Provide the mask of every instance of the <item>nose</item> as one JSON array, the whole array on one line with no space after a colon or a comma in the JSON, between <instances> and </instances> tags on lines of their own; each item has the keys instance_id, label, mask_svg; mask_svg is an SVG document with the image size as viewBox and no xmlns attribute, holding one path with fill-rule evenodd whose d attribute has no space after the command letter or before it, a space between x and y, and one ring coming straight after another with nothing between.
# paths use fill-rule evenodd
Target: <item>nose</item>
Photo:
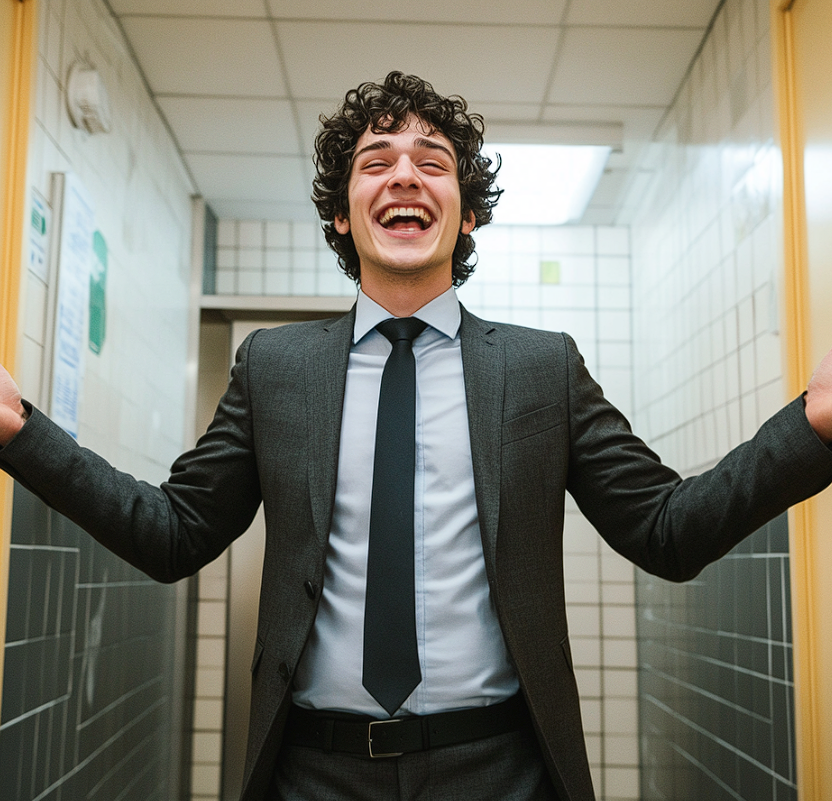
<instances>
[{"instance_id":1,"label":"nose","mask_svg":"<svg viewBox=\"0 0 832 801\"><path fill-rule=\"evenodd\" d=\"M410 158L406 155L402 155L397 159L389 180L388 185L392 188L418 189L421 185L421 181L418 172Z\"/></svg>"}]
</instances>

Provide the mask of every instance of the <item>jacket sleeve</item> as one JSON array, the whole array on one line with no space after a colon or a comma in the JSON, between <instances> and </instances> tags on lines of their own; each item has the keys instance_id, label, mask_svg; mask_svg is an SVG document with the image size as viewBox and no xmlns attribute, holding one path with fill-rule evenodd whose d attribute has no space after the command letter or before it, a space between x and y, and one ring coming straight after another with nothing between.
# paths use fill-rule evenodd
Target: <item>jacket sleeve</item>
<instances>
[{"instance_id":1,"label":"jacket sleeve","mask_svg":"<svg viewBox=\"0 0 832 801\"><path fill-rule=\"evenodd\" d=\"M0 466L31 492L94 536L100 543L156 580L171 582L192 574L216 557L249 526L261 501L252 430L248 381L248 357L254 333L240 347L229 387L219 404L212 424L193 449L176 459L168 480L157 488L116 469L101 457L77 444L75 440L36 409L16 437L0 451Z\"/></svg>"},{"instance_id":2,"label":"jacket sleeve","mask_svg":"<svg viewBox=\"0 0 832 801\"><path fill-rule=\"evenodd\" d=\"M601 390L588 373L572 339L564 335L568 363L570 440L568 489L585 515L612 547L645 570L671 580L682 581L695 577L706 565L724 555L741 540L787 508L819 492L832 482L832 452L817 436L806 419L802 398L798 398L768 420L751 440L738 446L708 471L684 480L633 434L625 418L604 397Z\"/></svg>"}]
</instances>

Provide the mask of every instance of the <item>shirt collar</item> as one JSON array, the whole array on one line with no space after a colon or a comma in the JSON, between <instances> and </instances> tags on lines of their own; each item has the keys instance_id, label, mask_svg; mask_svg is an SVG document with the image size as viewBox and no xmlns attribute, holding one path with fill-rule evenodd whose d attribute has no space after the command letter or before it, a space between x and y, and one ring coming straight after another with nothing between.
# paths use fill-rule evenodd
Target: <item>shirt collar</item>
<instances>
[{"instance_id":1,"label":"shirt collar","mask_svg":"<svg viewBox=\"0 0 832 801\"><path fill-rule=\"evenodd\" d=\"M415 312L412 316L424 321L430 326L451 339L455 338L461 322L461 314L454 287L452 287ZM357 343L379 323L394 316L360 290L358 294L354 329L353 342Z\"/></svg>"}]
</instances>

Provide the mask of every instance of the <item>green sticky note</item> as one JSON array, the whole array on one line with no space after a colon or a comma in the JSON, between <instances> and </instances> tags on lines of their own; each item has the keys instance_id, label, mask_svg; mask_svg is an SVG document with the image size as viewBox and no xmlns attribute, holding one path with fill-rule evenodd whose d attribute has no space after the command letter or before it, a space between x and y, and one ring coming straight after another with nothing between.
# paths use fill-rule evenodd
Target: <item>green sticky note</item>
<instances>
[{"instance_id":1,"label":"green sticky note","mask_svg":"<svg viewBox=\"0 0 832 801\"><path fill-rule=\"evenodd\" d=\"M559 284L561 280L560 270L561 266L560 261L540 261L540 280L542 284Z\"/></svg>"}]
</instances>

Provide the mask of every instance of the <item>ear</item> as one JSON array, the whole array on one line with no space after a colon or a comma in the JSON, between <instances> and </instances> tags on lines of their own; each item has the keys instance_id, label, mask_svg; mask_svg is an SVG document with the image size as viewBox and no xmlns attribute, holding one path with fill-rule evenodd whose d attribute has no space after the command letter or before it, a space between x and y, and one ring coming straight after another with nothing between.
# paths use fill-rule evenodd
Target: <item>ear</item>
<instances>
[{"instance_id":1,"label":"ear","mask_svg":"<svg viewBox=\"0 0 832 801\"><path fill-rule=\"evenodd\" d=\"M460 230L462 234L466 235L471 233L474 229L476 224L475 216L473 211L468 211L463 217Z\"/></svg>"},{"instance_id":2,"label":"ear","mask_svg":"<svg viewBox=\"0 0 832 801\"><path fill-rule=\"evenodd\" d=\"M336 230L339 234L343 235L347 234L350 230L350 223L348 217L341 215L336 215L334 221L334 225Z\"/></svg>"}]
</instances>

